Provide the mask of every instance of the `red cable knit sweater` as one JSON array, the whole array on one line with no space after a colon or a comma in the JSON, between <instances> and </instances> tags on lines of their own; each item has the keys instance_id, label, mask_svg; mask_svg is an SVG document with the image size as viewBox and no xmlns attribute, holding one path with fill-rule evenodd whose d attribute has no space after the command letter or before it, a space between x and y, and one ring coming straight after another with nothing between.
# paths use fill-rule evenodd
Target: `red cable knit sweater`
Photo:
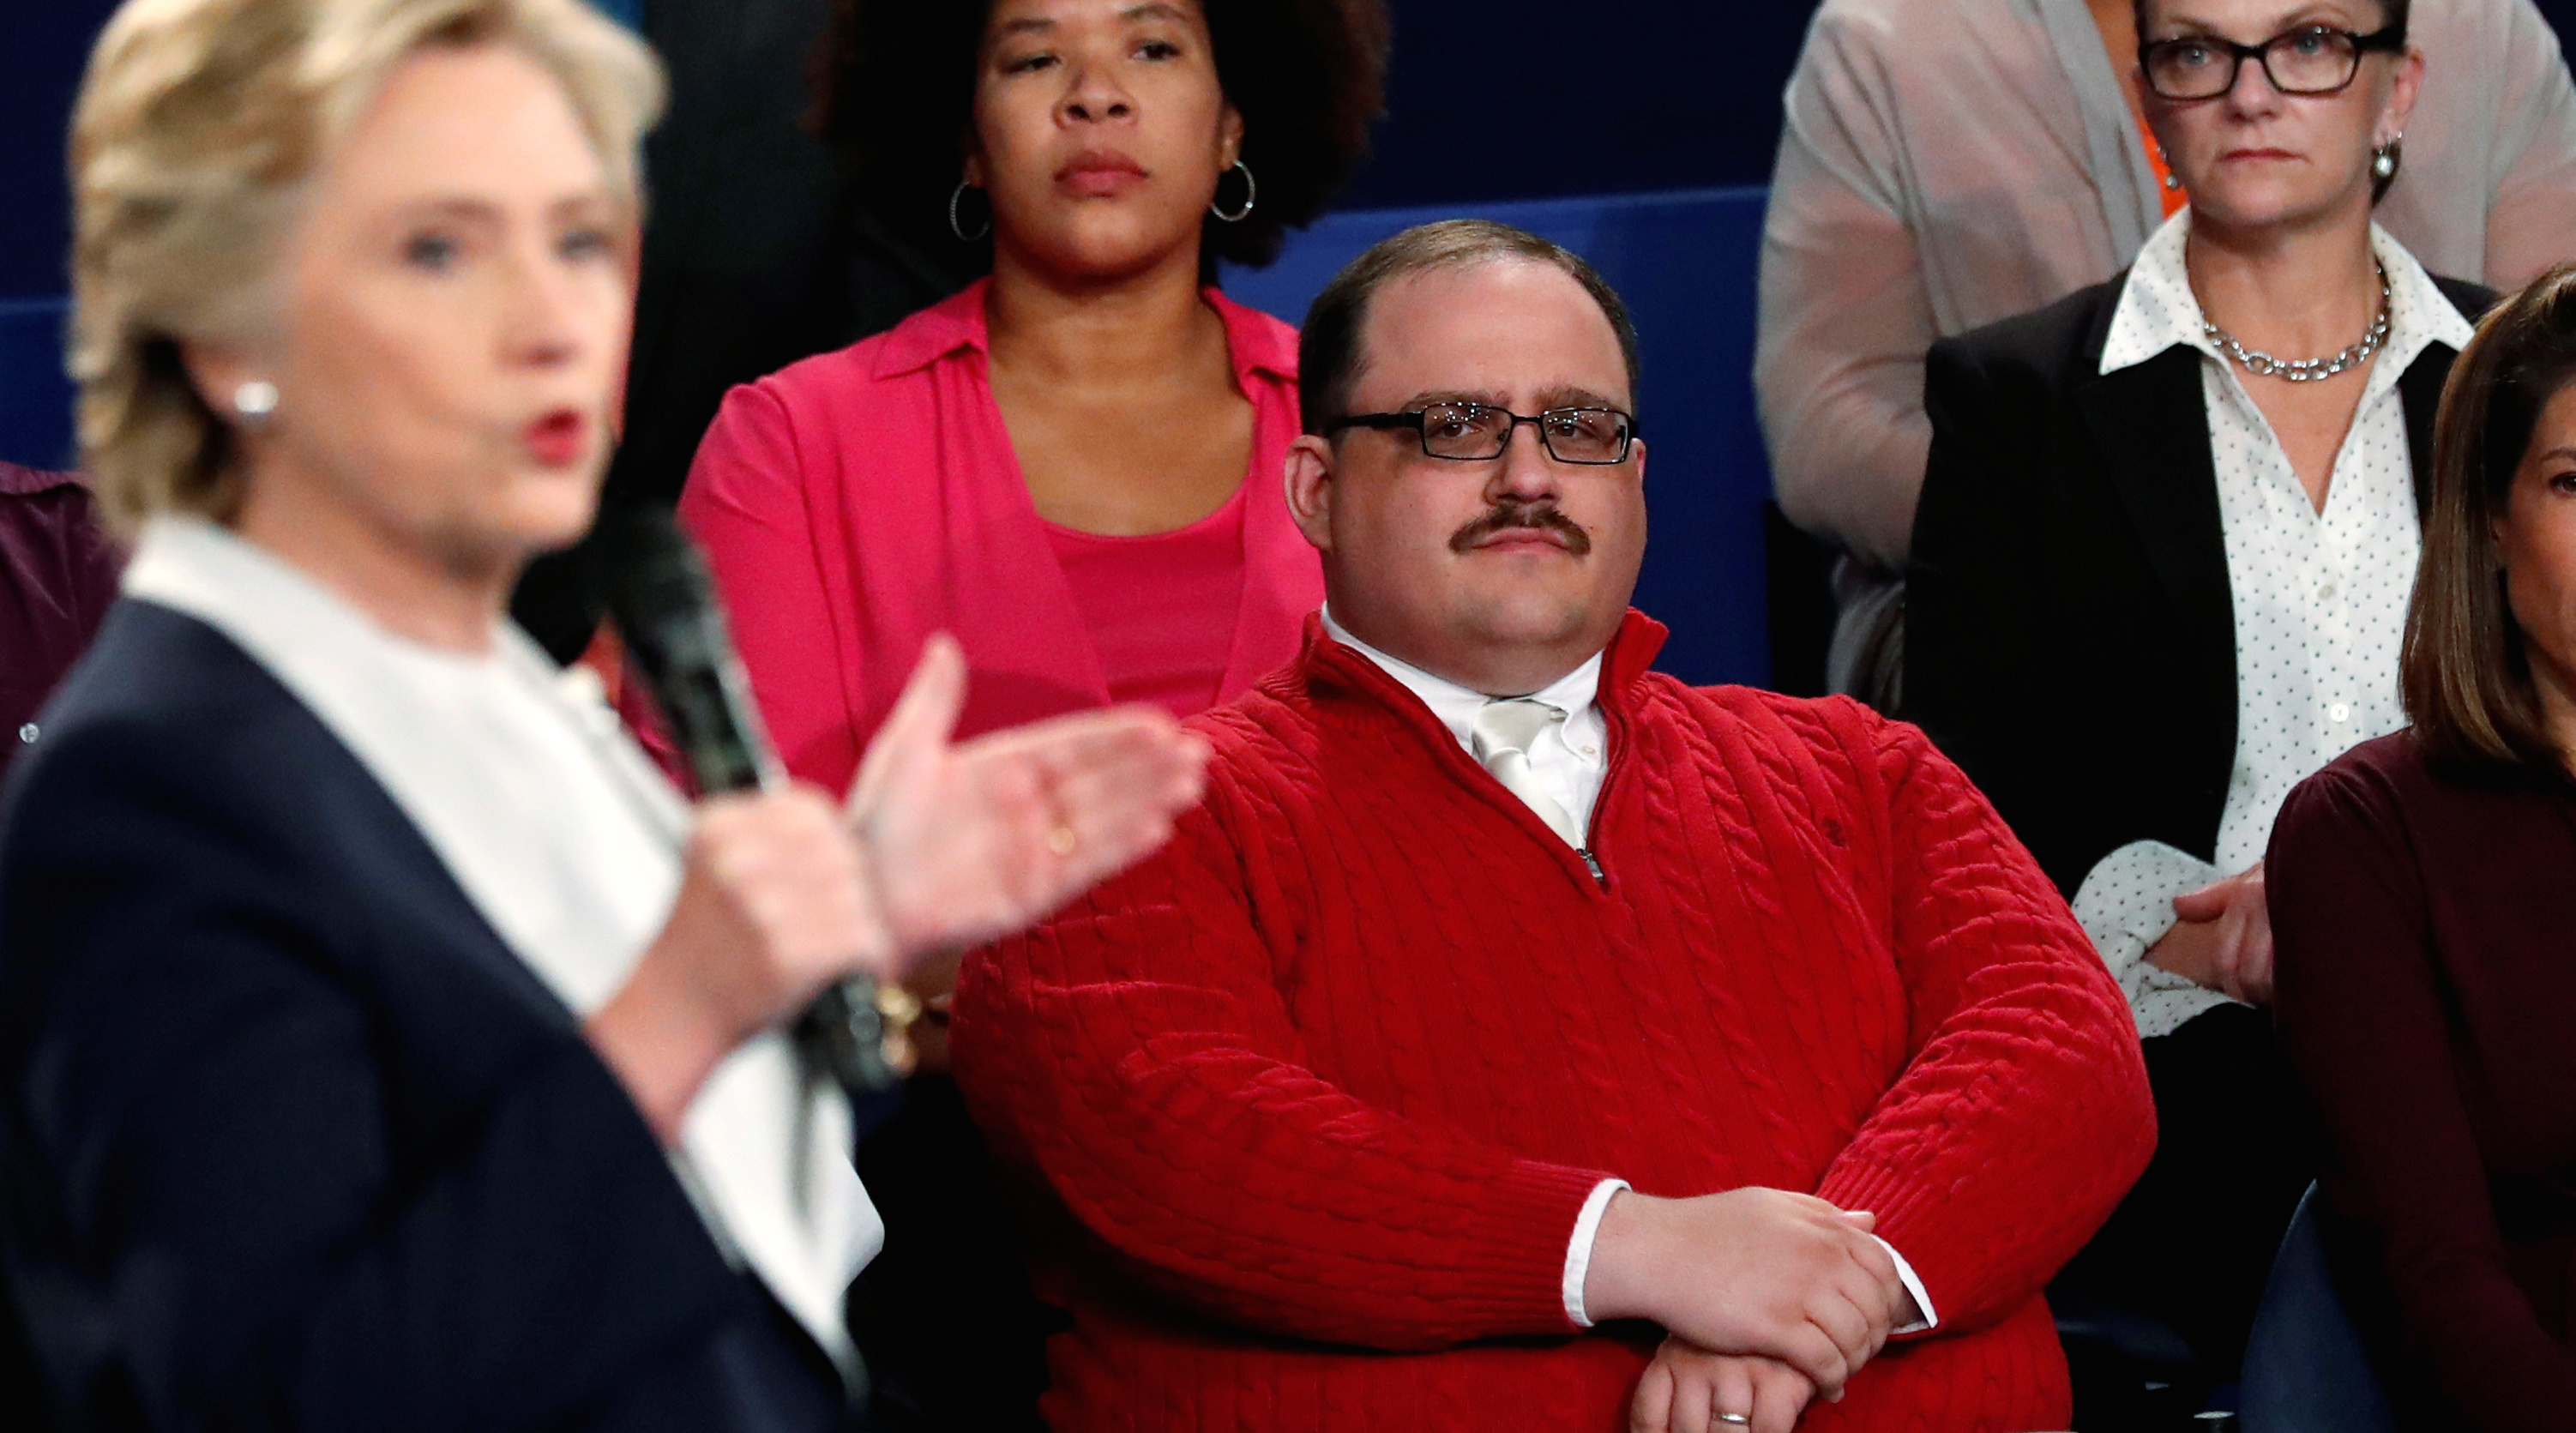
<instances>
[{"instance_id":1,"label":"red cable knit sweater","mask_svg":"<svg viewBox=\"0 0 2576 1433\"><path fill-rule=\"evenodd\" d=\"M2132 1183L2153 1145L2152 1107L2126 1006L2060 898L1979 794L1919 733L1848 703L1685 686L1647 670L1664 629L1632 612L1605 660L1601 692L1613 753L1592 832L1603 879L1470 759L1429 711L1365 658L1311 628L1299 662L1197 724L1218 749L1208 796L1165 852L1026 936L969 958L956 1002L954 1048L960 1079L1004 1162L1030 1170L1042 1220L1040 1288L1075 1320L1052 1344L1048 1416L1057 1430L1618 1430L1656 1331L1572 1326L1560 1295L1569 1234L1588 1191L1612 1173L1648 1193L1682 1196L1762 1184L1877 1212L1879 1232L1915 1266L1939 1312L1937 1333L1888 1348L1802 1431L2062 1429L2069 1415L2065 1370L2039 1289Z\"/></svg>"}]
</instances>

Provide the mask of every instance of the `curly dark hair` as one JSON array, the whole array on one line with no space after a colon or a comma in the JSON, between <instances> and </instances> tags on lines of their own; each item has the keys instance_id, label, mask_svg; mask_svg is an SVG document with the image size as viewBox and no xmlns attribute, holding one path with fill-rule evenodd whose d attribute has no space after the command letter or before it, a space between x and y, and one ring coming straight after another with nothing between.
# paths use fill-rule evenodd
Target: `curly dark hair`
<instances>
[{"instance_id":1,"label":"curly dark hair","mask_svg":"<svg viewBox=\"0 0 2576 1433\"><path fill-rule=\"evenodd\" d=\"M1203 225L1202 260L1261 266L1276 258L1288 230L1312 223L1366 152L1370 124L1382 115L1390 23L1381 0L1202 0L1221 88L1245 122L1242 161L1257 176L1258 204L1246 221ZM879 221L925 243L959 247L947 227L947 206L972 120L978 53L994 0L926 0L887 4L834 0L834 19L814 60L815 129L849 164ZM990 237L975 241L977 267L990 266Z\"/></svg>"}]
</instances>

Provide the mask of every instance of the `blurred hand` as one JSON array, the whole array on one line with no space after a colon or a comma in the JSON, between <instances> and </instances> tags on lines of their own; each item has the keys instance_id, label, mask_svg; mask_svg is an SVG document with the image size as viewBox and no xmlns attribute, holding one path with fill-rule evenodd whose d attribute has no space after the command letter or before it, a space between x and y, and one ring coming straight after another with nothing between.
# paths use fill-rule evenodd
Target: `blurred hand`
<instances>
[{"instance_id":1,"label":"blurred hand","mask_svg":"<svg viewBox=\"0 0 2576 1433\"><path fill-rule=\"evenodd\" d=\"M1748 1425L1717 1421L1720 1413L1749 1417L1751 1433L1788 1433L1816 1393L1816 1386L1797 1370L1775 1360L1754 1356L1715 1354L1668 1335L1637 1387L1631 1409L1631 1433L1731 1433Z\"/></svg>"},{"instance_id":2,"label":"blurred hand","mask_svg":"<svg viewBox=\"0 0 2576 1433\"><path fill-rule=\"evenodd\" d=\"M897 946L907 958L979 944L1025 927L1168 841L1175 817L1201 797L1208 747L1158 709L1124 708L1072 715L953 744L949 740L963 700L966 672L958 644L942 633L928 643L915 674L865 755L846 808L869 860Z\"/></svg>"},{"instance_id":3,"label":"blurred hand","mask_svg":"<svg viewBox=\"0 0 2576 1433\"><path fill-rule=\"evenodd\" d=\"M2178 922L2148 953L2149 962L2254 1006L2268 1006L2273 996L2273 948L2263 867L2260 861L2245 872L2174 898Z\"/></svg>"},{"instance_id":4,"label":"blurred hand","mask_svg":"<svg viewBox=\"0 0 2576 1433\"><path fill-rule=\"evenodd\" d=\"M1878 1351L1911 1304L1890 1256L1870 1235L1875 1218L1866 1212L1847 1212L1814 1197L1771 1189L1748 1188L1689 1199L1659 1199L1623 1190L1605 1208L1587 1275L1584 1300L1592 1318L1650 1318L1690 1344L1719 1353L1760 1355L1788 1365L1830 1399L1838 1399L1847 1379Z\"/></svg>"},{"instance_id":5,"label":"blurred hand","mask_svg":"<svg viewBox=\"0 0 2576 1433\"><path fill-rule=\"evenodd\" d=\"M625 985L590 1022L589 1036L664 1140L672 1140L700 1084L736 1045L800 1009L826 985L856 971L891 975L897 950L864 869L864 855L829 798L808 786L774 792L729 794L702 802L685 854L680 889L670 916Z\"/></svg>"}]
</instances>

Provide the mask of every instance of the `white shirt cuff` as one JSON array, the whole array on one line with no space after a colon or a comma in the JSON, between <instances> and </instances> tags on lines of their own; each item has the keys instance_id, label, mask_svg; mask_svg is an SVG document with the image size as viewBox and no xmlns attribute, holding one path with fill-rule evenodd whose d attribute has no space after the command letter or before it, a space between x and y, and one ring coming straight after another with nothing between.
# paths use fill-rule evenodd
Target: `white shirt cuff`
<instances>
[{"instance_id":1,"label":"white shirt cuff","mask_svg":"<svg viewBox=\"0 0 2576 1433\"><path fill-rule=\"evenodd\" d=\"M1901 1282L1912 1297L1921 1317L1917 1321L1891 1330L1896 1334L1907 1334L1932 1330L1938 1323L1937 1312L1916 1272L1904 1256L1885 1240L1872 1236L1894 1263Z\"/></svg>"},{"instance_id":2,"label":"white shirt cuff","mask_svg":"<svg viewBox=\"0 0 2576 1433\"><path fill-rule=\"evenodd\" d=\"M1562 1296L1567 1317L1579 1328L1590 1328L1594 1323L1585 1310L1584 1293L1592 1251L1606 1206L1615 1194L1631 1187L1627 1181L1615 1179L1604 1179L1594 1187L1580 1211L1569 1242L1562 1283Z\"/></svg>"},{"instance_id":3,"label":"white shirt cuff","mask_svg":"<svg viewBox=\"0 0 2576 1433\"><path fill-rule=\"evenodd\" d=\"M1584 1293L1591 1256L1605 1208L1615 1194L1631 1187L1626 1181L1612 1178L1597 1183L1580 1210L1569 1242L1562 1283L1562 1299L1569 1320L1581 1329L1594 1326L1585 1306ZM1926 1331L1937 1327L1937 1313L1921 1281L1909 1262L1883 1239L1876 1240L1892 1259L1900 1278L1922 1316L1920 1320L1892 1331L1899 1334Z\"/></svg>"},{"instance_id":4,"label":"white shirt cuff","mask_svg":"<svg viewBox=\"0 0 2576 1433\"><path fill-rule=\"evenodd\" d=\"M2147 951L2177 923L2172 898L2212 883L2226 874L2209 864L2161 842L2137 841L2110 852L2089 871L2071 903L2073 912L2121 987L2142 1038L2167 1035L2195 1016L2231 1001L2228 996L2147 962Z\"/></svg>"}]
</instances>

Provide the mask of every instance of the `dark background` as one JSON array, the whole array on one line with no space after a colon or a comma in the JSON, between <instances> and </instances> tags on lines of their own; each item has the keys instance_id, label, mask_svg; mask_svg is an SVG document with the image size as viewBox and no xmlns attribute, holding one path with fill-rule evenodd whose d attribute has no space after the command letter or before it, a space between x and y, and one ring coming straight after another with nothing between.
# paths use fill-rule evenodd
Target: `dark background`
<instances>
[{"instance_id":1,"label":"dark background","mask_svg":"<svg viewBox=\"0 0 2576 1433\"><path fill-rule=\"evenodd\" d=\"M1357 178L1343 205L1364 208L1766 183L1779 126L1779 95L1814 7L1810 0L1643 0L1569 5L1565 0L1392 0L1397 26L1389 119L1378 129L1376 158ZM0 300L60 295L66 287L62 134L85 52L113 5L109 0L8 0L0 27ZM2576 0L2542 0L2541 7L2565 37L2576 24Z\"/></svg>"},{"instance_id":2,"label":"dark background","mask_svg":"<svg viewBox=\"0 0 2576 1433\"><path fill-rule=\"evenodd\" d=\"M1634 0L1618 5L1568 5L1565 0L1393 0L1397 33L1389 119L1378 129L1377 155L1344 198L1345 207L1377 207L1766 183L1779 124L1779 95L1814 5L1807 0ZM107 0L8 0L0 9L0 53L8 81L0 86L0 299L59 295L66 287L62 137L85 51L114 5Z\"/></svg>"}]
</instances>

